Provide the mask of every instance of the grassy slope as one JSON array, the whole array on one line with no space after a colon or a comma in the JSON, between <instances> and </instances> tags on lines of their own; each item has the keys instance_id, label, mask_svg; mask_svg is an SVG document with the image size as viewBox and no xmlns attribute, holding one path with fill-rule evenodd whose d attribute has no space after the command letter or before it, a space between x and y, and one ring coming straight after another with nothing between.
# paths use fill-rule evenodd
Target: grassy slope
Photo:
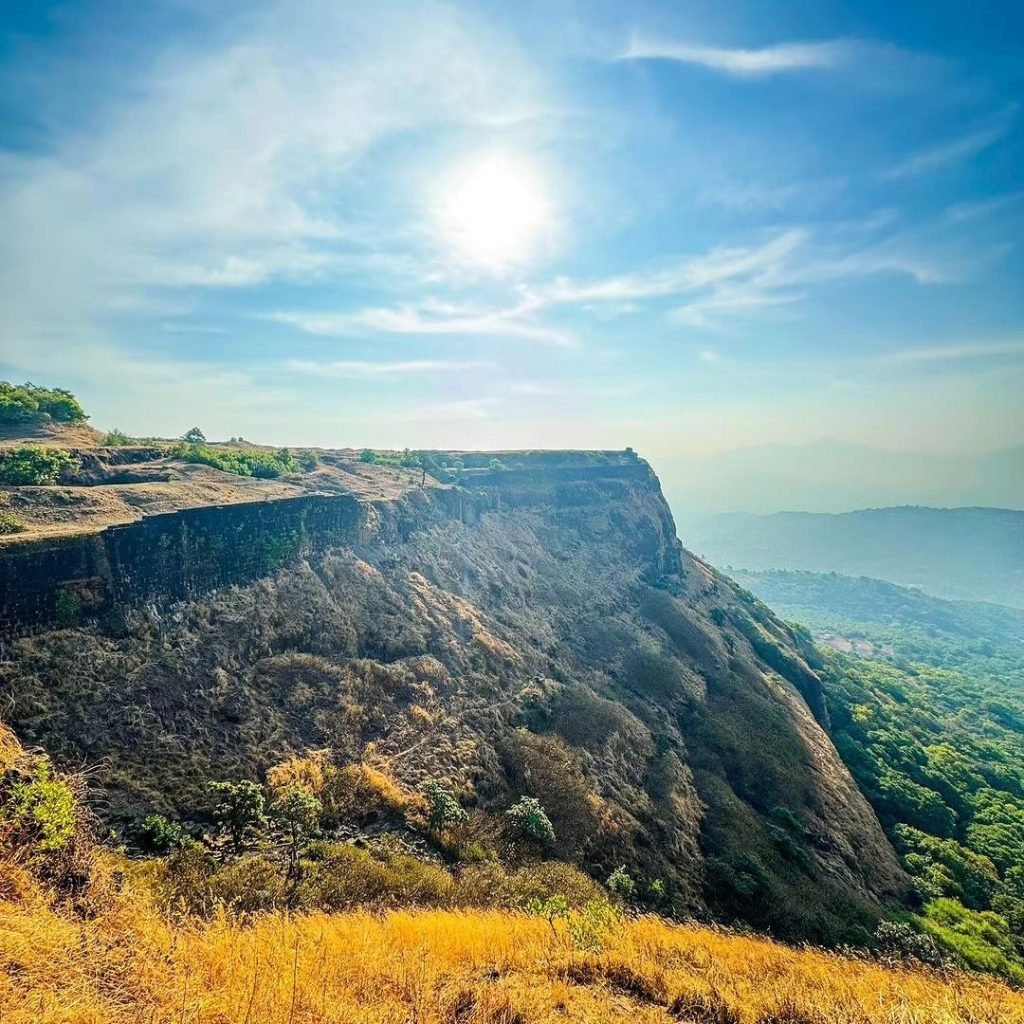
<instances>
[{"instance_id":1,"label":"grassy slope","mask_svg":"<svg viewBox=\"0 0 1024 1024\"><path fill-rule=\"evenodd\" d=\"M145 1021L202 1024L381 1024L414 1021L424 1024L529 1024L558 1021L703 1022L707 1024L833 1024L952 1024L963 1021L1011 1024L1024 1021L1024 997L991 980L903 969L687 926L671 926L653 917L631 921L602 936L599 949L583 950L566 923L492 912L406 912L295 917L269 916L245 927L225 919L175 929L137 898L122 897L110 912L93 921L74 921L38 907L0 905L0 1000L5 1024L126 1024Z\"/></svg>"}]
</instances>

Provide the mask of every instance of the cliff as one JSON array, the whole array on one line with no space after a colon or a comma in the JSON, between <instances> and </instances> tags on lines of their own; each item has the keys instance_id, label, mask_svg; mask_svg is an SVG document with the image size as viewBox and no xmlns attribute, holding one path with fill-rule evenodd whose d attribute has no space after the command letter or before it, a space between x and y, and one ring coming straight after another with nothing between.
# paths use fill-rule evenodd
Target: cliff
<instances>
[{"instance_id":1,"label":"cliff","mask_svg":"<svg viewBox=\"0 0 1024 1024\"><path fill-rule=\"evenodd\" d=\"M98 812L114 823L157 809L183 811L198 805L208 779L254 776L291 752L328 747L340 760L372 759L409 787L444 778L468 807L498 811L523 792L539 797L556 827L557 853L602 877L622 863L640 878L663 880L676 911L715 911L793 935L832 939L870 918L874 902L895 899L903 883L894 855L829 739L818 679L790 631L758 602L682 548L654 472L632 455L535 453L504 460L516 467L490 473L477 455L457 486L411 476L386 492L310 493L273 500L178 510L78 536L32 538L0 547L0 606L3 610L5 717L25 742L40 744L65 765L93 765Z\"/></svg>"}]
</instances>

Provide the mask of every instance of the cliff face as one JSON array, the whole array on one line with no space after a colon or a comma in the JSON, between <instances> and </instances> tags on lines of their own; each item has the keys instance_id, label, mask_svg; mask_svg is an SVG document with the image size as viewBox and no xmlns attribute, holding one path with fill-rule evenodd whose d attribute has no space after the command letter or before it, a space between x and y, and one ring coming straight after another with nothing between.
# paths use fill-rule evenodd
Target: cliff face
<instances>
[{"instance_id":1,"label":"cliff face","mask_svg":"<svg viewBox=\"0 0 1024 1024\"><path fill-rule=\"evenodd\" d=\"M705 907L791 934L833 937L874 899L892 899L902 885L895 857L828 738L818 682L788 629L755 600L682 549L656 477L644 461L624 458L561 461L538 455L505 472L479 473L458 487L413 487L388 500L314 496L155 517L72 541L7 546L0 555L0 588L7 640L1 680L11 702L5 716L21 738L72 764L95 764L100 813L111 819L199 805L208 779L255 775L290 752L327 747L347 761L369 756L410 786L445 778L469 805L498 811L523 792L538 796L554 822L559 854L604 877L620 863L644 879L662 878L678 911Z\"/></svg>"}]
</instances>

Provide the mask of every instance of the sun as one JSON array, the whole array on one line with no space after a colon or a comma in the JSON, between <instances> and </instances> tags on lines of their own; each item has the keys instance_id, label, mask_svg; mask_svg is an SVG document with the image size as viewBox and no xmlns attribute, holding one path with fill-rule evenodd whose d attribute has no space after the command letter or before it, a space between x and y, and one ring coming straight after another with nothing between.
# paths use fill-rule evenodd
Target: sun
<instances>
[{"instance_id":1,"label":"sun","mask_svg":"<svg viewBox=\"0 0 1024 1024\"><path fill-rule=\"evenodd\" d=\"M445 241L467 262L498 270L529 262L551 221L551 210L541 175L528 160L506 155L487 155L470 160L456 167L441 184L435 212L439 230Z\"/></svg>"}]
</instances>

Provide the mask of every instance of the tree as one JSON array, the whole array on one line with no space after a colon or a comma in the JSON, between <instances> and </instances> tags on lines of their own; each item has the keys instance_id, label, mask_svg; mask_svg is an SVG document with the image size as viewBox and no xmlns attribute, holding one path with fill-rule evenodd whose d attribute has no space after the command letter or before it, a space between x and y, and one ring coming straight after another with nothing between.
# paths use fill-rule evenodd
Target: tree
<instances>
[{"instance_id":1,"label":"tree","mask_svg":"<svg viewBox=\"0 0 1024 1024\"><path fill-rule=\"evenodd\" d=\"M544 846L552 845L555 840L555 832L551 822L537 798L525 796L505 812L505 829L508 836L513 842L525 840L532 841Z\"/></svg>"},{"instance_id":2,"label":"tree","mask_svg":"<svg viewBox=\"0 0 1024 1024\"><path fill-rule=\"evenodd\" d=\"M321 802L308 787L298 783L290 783L275 796L270 808L271 817L285 834L288 845L289 861L289 874L293 873L302 847L319 832L320 817L323 809Z\"/></svg>"},{"instance_id":3,"label":"tree","mask_svg":"<svg viewBox=\"0 0 1024 1024\"><path fill-rule=\"evenodd\" d=\"M491 471L504 471L508 467L498 459L495 457L489 461L488 466Z\"/></svg>"},{"instance_id":4,"label":"tree","mask_svg":"<svg viewBox=\"0 0 1024 1024\"><path fill-rule=\"evenodd\" d=\"M195 426L186 431L181 440L191 444L202 444L206 442L206 436L199 427Z\"/></svg>"},{"instance_id":5,"label":"tree","mask_svg":"<svg viewBox=\"0 0 1024 1024\"><path fill-rule=\"evenodd\" d=\"M431 781L423 790L429 806L428 825L430 832L440 839L445 831L449 826L461 823L467 820L467 813L459 804L455 796L444 789L439 783Z\"/></svg>"},{"instance_id":6,"label":"tree","mask_svg":"<svg viewBox=\"0 0 1024 1024\"><path fill-rule=\"evenodd\" d=\"M220 798L214 812L215 818L221 831L229 836L235 853L241 852L248 842L262 834L267 824L263 791L255 782L244 780L237 783L225 781L213 782L210 787L212 793Z\"/></svg>"}]
</instances>

